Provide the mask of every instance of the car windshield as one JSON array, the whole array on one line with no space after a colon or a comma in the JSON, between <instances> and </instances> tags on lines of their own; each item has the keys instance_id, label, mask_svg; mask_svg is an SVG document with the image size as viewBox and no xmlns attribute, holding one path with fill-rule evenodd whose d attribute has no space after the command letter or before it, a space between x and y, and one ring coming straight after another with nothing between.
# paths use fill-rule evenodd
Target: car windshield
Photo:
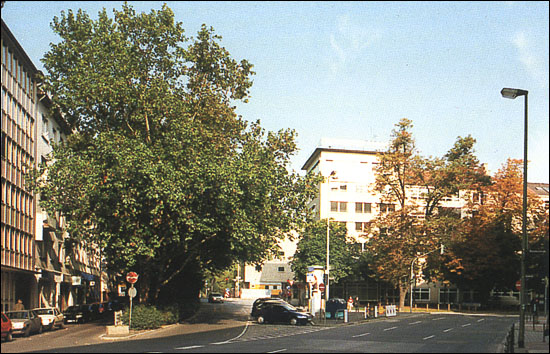
<instances>
[{"instance_id":1,"label":"car windshield","mask_svg":"<svg viewBox=\"0 0 550 354\"><path fill-rule=\"evenodd\" d=\"M54 315L54 310L52 309L36 309L35 312L39 315Z\"/></svg>"},{"instance_id":2,"label":"car windshield","mask_svg":"<svg viewBox=\"0 0 550 354\"><path fill-rule=\"evenodd\" d=\"M211 296L214 297L221 297L221 294L217 293L212 293Z\"/></svg>"},{"instance_id":3,"label":"car windshield","mask_svg":"<svg viewBox=\"0 0 550 354\"><path fill-rule=\"evenodd\" d=\"M9 312L5 314L11 319L25 319L29 318L29 313L25 311L20 311L16 312Z\"/></svg>"},{"instance_id":4,"label":"car windshield","mask_svg":"<svg viewBox=\"0 0 550 354\"><path fill-rule=\"evenodd\" d=\"M279 304L275 305L283 308L287 310L293 311L297 311L297 309L293 306L289 304L285 303L277 303Z\"/></svg>"}]
</instances>

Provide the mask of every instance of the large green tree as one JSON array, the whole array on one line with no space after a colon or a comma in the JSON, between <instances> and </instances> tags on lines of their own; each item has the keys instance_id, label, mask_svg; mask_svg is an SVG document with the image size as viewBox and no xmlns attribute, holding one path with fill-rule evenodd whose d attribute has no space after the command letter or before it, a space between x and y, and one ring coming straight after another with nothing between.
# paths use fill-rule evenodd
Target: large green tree
<instances>
[{"instance_id":1,"label":"large green tree","mask_svg":"<svg viewBox=\"0 0 550 354\"><path fill-rule=\"evenodd\" d=\"M173 12L164 4L161 10L137 14L130 5L125 4L110 18L104 8L95 21L82 10L64 12L53 20L52 29L62 38L58 44L53 44L43 60L47 73L44 80L46 90L52 94L55 109L65 117L74 133L64 144L56 146L47 164L43 164L33 179L42 197L42 205L50 212L61 212L67 219L66 228L72 240L101 246L110 270L118 272L134 270L140 273L140 295L149 302L172 301L176 288L199 289L186 283L186 279L201 286L203 272L223 269L236 261L260 263L282 234L299 226L306 216L305 206L312 193L310 178L288 172L289 158L296 150L294 131L265 132L258 123L250 124L235 113L234 102L248 100L253 65L245 60L235 61L220 43L221 37L215 35L213 29L203 25L196 38L186 38L182 24L175 21Z\"/></svg>"},{"instance_id":2,"label":"large green tree","mask_svg":"<svg viewBox=\"0 0 550 354\"><path fill-rule=\"evenodd\" d=\"M312 220L306 226L297 245L297 250L291 262L292 269L295 274L295 279L299 281L305 281L308 266L318 265L322 266L326 265L327 249L327 219L321 220ZM353 270L353 265L358 258L358 250L352 238L347 236L346 224L334 221L330 223L329 241L330 263L330 277L337 283L340 279L345 278L350 275Z\"/></svg>"}]
</instances>

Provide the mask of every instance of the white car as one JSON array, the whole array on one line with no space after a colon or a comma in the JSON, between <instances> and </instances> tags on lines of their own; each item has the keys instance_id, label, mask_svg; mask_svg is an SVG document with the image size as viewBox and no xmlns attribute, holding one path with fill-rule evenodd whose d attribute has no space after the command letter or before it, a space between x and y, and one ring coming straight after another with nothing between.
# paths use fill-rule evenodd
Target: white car
<instances>
[{"instance_id":1,"label":"white car","mask_svg":"<svg viewBox=\"0 0 550 354\"><path fill-rule=\"evenodd\" d=\"M65 328L64 320L64 316L62 312L56 307L50 307L46 308L38 308L34 309L35 313L41 318L43 328L49 330L55 328L53 327L58 327L62 329Z\"/></svg>"}]
</instances>

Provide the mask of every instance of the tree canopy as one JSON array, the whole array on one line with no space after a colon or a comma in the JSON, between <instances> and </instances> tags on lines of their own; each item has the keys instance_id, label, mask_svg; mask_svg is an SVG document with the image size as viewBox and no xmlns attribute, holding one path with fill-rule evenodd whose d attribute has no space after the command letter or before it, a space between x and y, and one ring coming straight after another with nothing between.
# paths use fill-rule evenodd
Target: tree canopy
<instances>
[{"instance_id":1,"label":"tree canopy","mask_svg":"<svg viewBox=\"0 0 550 354\"><path fill-rule=\"evenodd\" d=\"M55 147L49 159L33 177L42 199L41 204L50 212L60 212L67 219L66 228L71 238L100 245L110 269L115 272L136 271L140 274L141 296L152 303L158 300L160 290L188 273L198 280L203 270L222 270L235 261L259 263L276 244L277 238L300 225L306 217L305 203L311 196L314 176L303 177L288 171L289 159L296 150L294 131L265 132L258 122L250 123L235 114L234 101L248 101L253 66L246 60L237 61L220 45L221 37L204 24L195 39L186 37L181 23L175 21L173 12L164 4L161 10L137 14L129 4L123 4L121 11L113 10L114 17L110 18L104 8L95 21L83 11L62 13L53 19L52 28L62 41L53 44L43 60L47 73L44 79L45 89L51 93L54 107L69 123L73 132L66 142Z\"/></svg>"}]
</instances>

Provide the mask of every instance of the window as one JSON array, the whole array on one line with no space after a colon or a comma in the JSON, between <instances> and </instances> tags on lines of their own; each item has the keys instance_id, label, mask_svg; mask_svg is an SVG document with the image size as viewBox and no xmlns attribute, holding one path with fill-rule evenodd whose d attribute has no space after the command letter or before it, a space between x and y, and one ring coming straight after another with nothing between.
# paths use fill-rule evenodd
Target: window
<instances>
[{"instance_id":1,"label":"window","mask_svg":"<svg viewBox=\"0 0 550 354\"><path fill-rule=\"evenodd\" d=\"M347 212L347 202L343 202L331 201L331 212Z\"/></svg>"},{"instance_id":2,"label":"window","mask_svg":"<svg viewBox=\"0 0 550 354\"><path fill-rule=\"evenodd\" d=\"M419 289L414 289L413 294L414 292L414 300L419 301L429 301L430 299L430 289L426 288L417 288Z\"/></svg>"},{"instance_id":3,"label":"window","mask_svg":"<svg viewBox=\"0 0 550 354\"><path fill-rule=\"evenodd\" d=\"M395 210L395 204L392 204L380 203L380 211L381 213L394 212Z\"/></svg>"},{"instance_id":4,"label":"window","mask_svg":"<svg viewBox=\"0 0 550 354\"><path fill-rule=\"evenodd\" d=\"M364 233L367 229L368 231L369 224L368 222L355 222L355 229L357 232L361 232Z\"/></svg>"},{"instance_id":5,"label":"window","mask_svg":"<svg viewBox=\"0 0 550 354\"><path fill-rule=\"evenodd\" d=\"M278 267L278 271L280 272L284 272L285 271L284 266L282 267Z\"/></svg>"},{"instance_id":6,"label":"window","mask_svg":"<svg viewBox=\"0 0 550 354\"><path fill-rule=\"evenodd\" d=\"M355 205L356 206L355 211L357 213L371 213L371 203L356 202Z\"/></svg>"}]
</instances>

